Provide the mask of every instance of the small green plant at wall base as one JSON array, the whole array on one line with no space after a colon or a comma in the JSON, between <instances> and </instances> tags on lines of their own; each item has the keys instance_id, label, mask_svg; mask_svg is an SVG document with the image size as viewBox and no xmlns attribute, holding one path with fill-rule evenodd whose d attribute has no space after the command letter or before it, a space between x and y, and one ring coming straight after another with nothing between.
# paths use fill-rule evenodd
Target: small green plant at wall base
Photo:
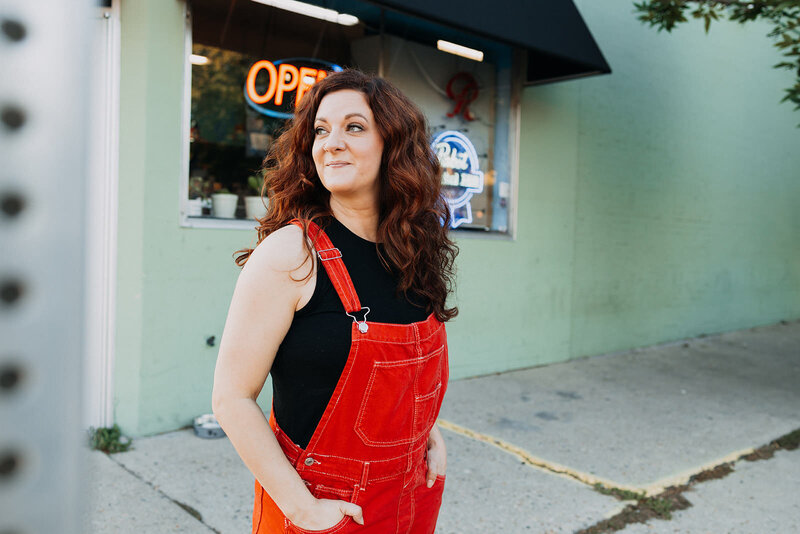
<instances>
[{"instance_id":1,"label":"small green plant at wall base","mask_svg":"<svg viewBox=\"0 0 800 534\"><path fill-rule=\"evenodd\" d=\"M109 428L98 428L90 427L89 432L89 445L92 450L100 450L109 454L127 451L131 444L130 438L122 436L118 425L114 424L114 426Z\"/></svg>"}]
</instances>

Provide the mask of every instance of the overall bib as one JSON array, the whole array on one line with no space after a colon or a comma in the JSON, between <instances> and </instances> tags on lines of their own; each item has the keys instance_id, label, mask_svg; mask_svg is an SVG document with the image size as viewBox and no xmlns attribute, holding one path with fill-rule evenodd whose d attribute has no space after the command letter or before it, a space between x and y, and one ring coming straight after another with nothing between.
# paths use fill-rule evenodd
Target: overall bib
<instances>
[{"instance_id":1,"label":"overall bib","mask_svg":"<svg viewBox=\"0 0 800 534\"><path fill-rule=\"evenodd\" d=\"M306 449L299 448L278 426L272 412L269 423L286 456L316 498L341 499L361 505L365 525L356 524L349 515L332 527L322 530L308 530L297 527L284 515L256 479L252 534L303 533L426 534L434 533L444 487L444 476L438 476L432 488L426 486L427 439L439 412L448 381L447 345L444 324L431 315L424 321L403 325L367 321L368 307L362 307L339 251L315 224L311 222L308 233L348 316L353 318L350 351L342 374Z\"/></svg>"}]
</instances>

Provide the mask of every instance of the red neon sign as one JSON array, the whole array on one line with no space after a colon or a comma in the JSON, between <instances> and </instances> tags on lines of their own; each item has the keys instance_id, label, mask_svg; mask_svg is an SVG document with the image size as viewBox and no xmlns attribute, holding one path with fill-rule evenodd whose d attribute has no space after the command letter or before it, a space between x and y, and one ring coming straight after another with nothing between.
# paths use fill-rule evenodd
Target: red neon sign
<instances>
[{"instance_id":1,"label":"red neon sign","mask_svg":"<svg viewBox=\"0 0 800 534\"><path fill-rule=\"evenodd\" d=\"M292 64L284 62L277 65L267 60L262 60L253 64L248 73L245 86L247 96L254 103L259 105L268 103L272 99L275 106L282 106L284 102L284 96L288 93L295 91L294 101L295 106L299 103L303 96L313 84L325 78L328 74L327 70L304 66L298 67ZM256 80L261 71L266 71L269 81L264 92L260 94L256 86Z\"/></svg>"}]
</instances>

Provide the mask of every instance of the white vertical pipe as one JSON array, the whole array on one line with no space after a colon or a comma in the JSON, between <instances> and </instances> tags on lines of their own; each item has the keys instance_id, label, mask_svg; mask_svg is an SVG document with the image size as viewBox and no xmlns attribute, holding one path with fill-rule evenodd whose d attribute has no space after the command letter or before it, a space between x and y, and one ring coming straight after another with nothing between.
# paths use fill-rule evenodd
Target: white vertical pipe
<instances>
[{"instance_id":1,"label":"white vertical pipe","mask_svg":"<svg viewBox=\"0 0 800 534\"><path fill-rule=\"evenodd\" d=\"M120 37L119 2L113 2L111 8L96 8L90 20L91 38L91 75L89 125L89 147L88 162L86 275L87 303L84 403L83 427L108 427L113 425L113 373L116 318L117 228L118 206Z\"/></svg>"}]
</instances>

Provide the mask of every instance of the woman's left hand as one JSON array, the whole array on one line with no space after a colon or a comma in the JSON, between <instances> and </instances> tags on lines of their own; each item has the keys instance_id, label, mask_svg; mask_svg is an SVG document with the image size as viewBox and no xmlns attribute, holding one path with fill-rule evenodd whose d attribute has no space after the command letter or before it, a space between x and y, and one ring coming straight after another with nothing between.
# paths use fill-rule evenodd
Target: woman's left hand
<instances>
[{"instance_id":1,"label":"woman's left hand","mask_svg":"<svg viewBox=\"0 0 800 534\"><path fill-rule=\"evenodd\" d=\"M427 443L427 488L432 487L438 475L444 476L446 469L446 449L443 437L437 425L435 423L430 433Z\"/></svg>"}]
</instances>

